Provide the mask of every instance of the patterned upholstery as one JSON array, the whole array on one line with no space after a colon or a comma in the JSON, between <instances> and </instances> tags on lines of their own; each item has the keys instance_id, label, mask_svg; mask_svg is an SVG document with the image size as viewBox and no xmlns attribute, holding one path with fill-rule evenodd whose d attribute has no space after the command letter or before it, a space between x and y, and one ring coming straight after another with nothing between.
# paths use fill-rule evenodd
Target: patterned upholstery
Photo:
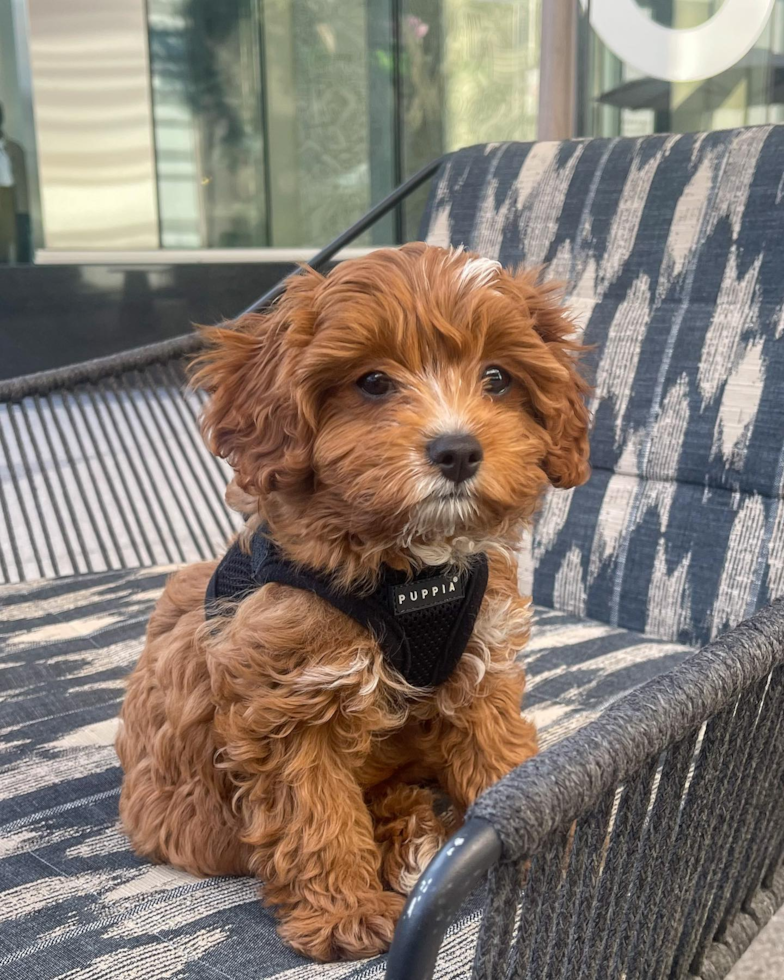
<instances>
[{"instance_id":1,"label":"patterned upholstery","mask_svg":"<svg viewBox=\"0 0 784 980\"><path fill-rule=\"evenodd\" d=\"M590 359L594 389L591 481L577 491L551 493L532 542L533 596L538 603L676 641L705 642L784 591L784 509L781 504L784 463L784 280L784 127L761 127L727 132L544 144L479 146L458 152L443 170L431 196L425 236L431 243L463 245L507 264L547 265L546 276L569 283L569 300L584 328L584 342L596 348Z\"/></svg>"},{"instance_id":2,"label":"patterned upholstery","mask_svg":"<svg viewBox=\"0 0 784 980\"><path fill-rule=\"evenodd\" d=\"M384 964L318 967L298 957L277 939L271 915L258 902L255 885L248 879L196 879L178 870L137 859L118 825L117 806L121 774L112 744L125 676L140 654L146 622L168 569L152 568L4 587L0 616L0 916L0 976L9 980L103 980L150 980L167 977L229 977L233 980L382 977ZM544 746L589 720L625 689L676 664L690 652L687 648L548 610L539 610L528 657L530 714L539 724ZM441 956L438 977L468 976L479 915L475 900L455 925Z\"/></svg>"}]
</instances>

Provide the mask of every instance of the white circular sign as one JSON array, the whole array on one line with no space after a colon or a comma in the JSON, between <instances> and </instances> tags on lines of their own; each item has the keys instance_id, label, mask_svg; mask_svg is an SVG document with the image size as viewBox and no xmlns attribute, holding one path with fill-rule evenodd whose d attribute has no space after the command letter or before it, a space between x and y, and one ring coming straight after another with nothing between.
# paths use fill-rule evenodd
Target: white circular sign
<instances>
[{"instance_id":1,"label":"white circular sign","mask_svg":"<svg viewBox=\"0 0 784 980\"><path fill-rule=\"evenodd\" d=\"M590 0L590 24L607 47L617 56L630 65L650 76L671 81L693 81L712 77L733 66L750 50L761 34L773 9L775 0L725 0L721 8L703 24L686 30L665 27L646 17L634 0ZM580 0L584 9L588 9L588 0Z\"/></svg>"}]
</instances>

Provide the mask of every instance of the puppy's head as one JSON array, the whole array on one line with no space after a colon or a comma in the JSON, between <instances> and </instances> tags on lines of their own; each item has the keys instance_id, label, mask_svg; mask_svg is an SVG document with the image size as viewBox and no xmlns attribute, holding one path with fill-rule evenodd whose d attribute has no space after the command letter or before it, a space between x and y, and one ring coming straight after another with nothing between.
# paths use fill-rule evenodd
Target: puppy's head
<instances>
[{"instance_id":1,"label":"puppy's head","mask_svg":"<svg viewBox=\"0 0 784 980\"><path fill-rule=\"evenodd\" d=\"M246 316L235 328L207 330L209 349L199 360L197 379L212 394L203 419L208 446L234 467L237 485L254 499L279 540L302 559L331 566L345 549L387 560L393 552L458 536L476 539L508 533L531 515L546 484L571 488L588 478L587 412L583 400L587 387L574 366L579 347L569 339L574 328L549 289L537 285L532 274L506 272L496 263L462 251L446 250L417 243L342 263L326 277L310 271L290 280L286 293L268 314Z\"/></svg>"}]
</instances>

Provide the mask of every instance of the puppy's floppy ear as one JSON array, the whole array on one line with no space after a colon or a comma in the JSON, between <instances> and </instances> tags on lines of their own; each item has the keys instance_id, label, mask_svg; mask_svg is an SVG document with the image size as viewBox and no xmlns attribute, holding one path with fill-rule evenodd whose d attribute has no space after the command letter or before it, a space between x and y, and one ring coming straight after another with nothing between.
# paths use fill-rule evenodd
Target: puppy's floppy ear
<instances>
[{"instance_id":1,"label":"puppy's floppy ear","mask_svg":"<svg viewBox=\"0 0 784 980\"><path fill-rule=\"evenodd\" d=\"M230 325L202 330L207 347L193 362L193 384L203 387L211 396L202 414L202 431L207 445L215 455L225 458L234 469L236 485L247 493L263 496L276 489L294 493L307 488L312 482L311 462L315 420L313 410L300 388L291 381L296 352L306 346L312 336L315 320L312 304L313 293L324 278L311 270L291 279L285 293L268 313L248 314Z\"/></svg>"},{"instance_id":2,"label":"puppy's floppy ear","mask_svg":"<svg viewBox=\"0 0 784 980\"><path fill-rule=\"evenodd\" d=\"M552 485L561 488L570 488L584 483L590 474L589 458L589 414L584 400L591 388L578 371L577 360L586 348L572 339L576 327L560 303L560 287L556 284L537 284L538 271L519 271L514 277L514 284L533 321L534 329L558 364L564 369L553 383L542 387L540 409L543 423L553 445L542 465Z\"/></svg>"}]
</instances>

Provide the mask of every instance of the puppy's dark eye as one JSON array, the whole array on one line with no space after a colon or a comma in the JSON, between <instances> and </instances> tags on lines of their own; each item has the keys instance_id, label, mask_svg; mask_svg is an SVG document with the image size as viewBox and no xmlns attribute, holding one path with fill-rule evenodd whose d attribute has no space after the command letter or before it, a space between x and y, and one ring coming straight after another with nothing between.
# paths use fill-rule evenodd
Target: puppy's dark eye
<instances>
[{"instance_id":1,"label":"puppy's dark eye","mask_svg":"<svg viewBox=\"0 0 784 980\"><path fill-rule=\"evenodd\" d=\"M359 378L356 383L360 390L365 394L374 398L381 398L391 393L395 388L395 384L392 378L382 372L371 372Z\"/></svg>"},{"instance_id":2,"label":"puppy's dark eye","mask_svg":"<svg viewBox=\"0 0 784 980\"><path fill-rule=\"evenodd\" d=\"M511 385L511 377L505 370L497 366L488 366L483 373L482 379L485 389L488 393L495 395L504 395Z\"/></svg>"}]
</instances>

